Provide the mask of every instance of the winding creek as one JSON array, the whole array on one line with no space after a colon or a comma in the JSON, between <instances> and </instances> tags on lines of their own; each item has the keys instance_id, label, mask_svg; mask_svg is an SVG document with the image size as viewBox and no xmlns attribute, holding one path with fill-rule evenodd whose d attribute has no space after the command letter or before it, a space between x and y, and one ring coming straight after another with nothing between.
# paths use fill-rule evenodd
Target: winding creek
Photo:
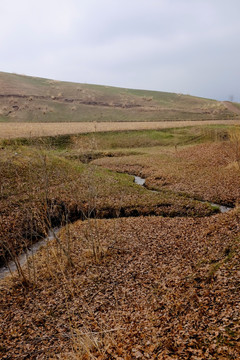
<instances>
[{"instance_id":1,"label":"winding creek","mask_svg":"<svg viewBox=\"0 0 240 360\"><path fill-rule=\"evenodd\" d=\"M232 207L229 207L218 204L211 202L205 201L201 201L201 202L209 204L212 206L217 207L221 213L225 213L233 209ZM144 186L146 181L145 179L138 176L134 176L134 182L139 185L142 186ZM159 191L153 190L148 190L153 192L157 192Z\"/></svg>"},{"instance_id":2,"label":"winding creek","mask_svg":"<svg viewBox=\"0 0 240 360\"><path fill-rule=\"evenodd\" d=\"M46 238L39 241L34 244L24 253L18 256L18 257L17 261L20 266L22 266L27 263L28 259L32 256L39 250L41 246L45 245L48 242L54 239L56 234L60 231L61 228L56 228L49 232L49 233L47 237ZM9 261L7 265L0 267L0 279L4 278L8 275L12 273L17 270L17 266L15 261ZM205 201L202 202L207 203L213 206L218 207L221 213L225 213L233 209L233 208ZM145 184L146 180L145 179L138 176L134 176L134 181L137 185L144 186L145 188ZM159 191L147 189L155 193Z\"/></svg>"},{"instance_id":3,"label":"winding creek","mask_svg":"<svg viewBox=\"0 0 240 360\"><path fill-rule=\"evenodd\" d=\"M17 261L20 266L22 266L27 263L28 259L36 253L40 248L42 246L55 238L54 234L56 234L60 229L61 228L57 229L56 227L56 229L49 231L49 233L47 237L43 239L40 240L32 245L27 251L20 255L18 257ZM8 275L16 271L17 271L17 265L15 261L9 261L7 265L0 267L0 279L4 278Z\"/></svg>"}]
</instances>

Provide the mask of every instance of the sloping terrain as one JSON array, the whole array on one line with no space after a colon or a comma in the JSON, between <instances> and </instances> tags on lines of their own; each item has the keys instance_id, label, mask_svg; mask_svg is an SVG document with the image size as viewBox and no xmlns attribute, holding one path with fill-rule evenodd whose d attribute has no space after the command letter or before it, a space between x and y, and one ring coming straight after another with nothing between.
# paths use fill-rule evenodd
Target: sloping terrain
<instances>
[{"instance_id":1,"label":"sloping terrain","mask_svg":"<svg viewBox=\"0 0 240 360\"><path fill-rule=\"evenodd\" d=\"M236 114L240 115L240 106L239 106L240 104L236 103L235 104L231 102L227 101L226 101L222 103L224 103L224 104L228 109L229 110L236 113Z\"/></svg>"},{"instance_id":2,"label":"sloping terrain","mask_svg":"<svg viewBox=\"0 0 240 360\"><path fill-rule=\"evenodd\" d=\"M7 73L0 72L0 121L21 122L80 122L93 121L97 122L128 121L202 120L225 119L232 119L238 116L235 112L223 103L217 101L186 95L154 91L136 90L105 86L82 84L58 81Z\"/></svg>"}]
</instances>

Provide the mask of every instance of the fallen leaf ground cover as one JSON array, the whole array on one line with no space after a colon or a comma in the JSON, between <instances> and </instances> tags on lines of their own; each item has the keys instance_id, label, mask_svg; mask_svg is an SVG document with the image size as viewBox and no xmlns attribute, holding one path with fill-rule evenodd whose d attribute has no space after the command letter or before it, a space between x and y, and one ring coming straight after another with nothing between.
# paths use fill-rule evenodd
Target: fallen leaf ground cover
<instances>
[{"instance_id":1,"label":"fallen leaf ground cover","mask_svg":"<svg viewBox=\"0 0 240 360\"><path fill-rule=\"evenodd\" d=\"M69 240L69 231L71 235L72 257L74 266L70 267L57 245L53 242L49 244L47 249L42 249L33 262L37 273L37 280L24 287L18 278L10 278L1 283L1 332L2 344L0 348L2 359L167 359L238 359L240 354L239 341L240 335L239 312L240 308L239 255L239 212L235 210L227 214L221 214L208 218L181 218L143 217L122 219L96 220L76 223L61 235L63 244ZM101 251L97 260L92 255L92 239L100 245Z\"/></svg>"},{"instance_id":2,"label":"fallen leaf ground cover","mask_svg":"<svg viewBox=\"0 0 240 360\"><path fill-rule=\"evenodd\" d=\"M212 142L197 131L191 134L185 129L176 134L170 131L164 134L144 133L139 137L144 145L140 148L137 134L112 134L109 138L104 133L95 138L89 135L83 137L56 139L55 147L47 141L41 145L29 143L4 144L0 151L1 207L1 241L12 241L14 249L19 250L21 241L26 245L26 239L33 240L34 232L39 232L49 218L53 221L76 220L84 212L87 220L66 225L56 237L31 258L22 269L22 274L16 274L0 281L0 333L1 341L0 350L1 358L6 359L183 359L197 360L240 359L240 326L239 322L240 300L240 278L239 245L240 215L238 207L226 214L214 214L210 206L191 199L196 198L235 205L239 197L239 170L236 152L229 141ZM156 193L133 183L133 177L114 171L125 172L145 177L149 188L158 189ZM93 157L106 156L88 164ZM92 139L98 143L91 148Z\"/></svg>"},{"instance_id":3,"label":"fallen leaf ground cover","mask_svg":"<svg viewBox=\"0 0 240 360\"><path fill-rule=\"evenodd\" d=\"M116 171L120 171L138 175L146 178L146 186L152 189L170 191L187 195L194 198L232 206L239 202L240 198L240 176L239 167L236 161L236 155L235 150L231 142L226 141L224 142L219 142L199 144L191 146L187 146L171 148L155 148L145 152L145 154L118 158L107 158L95 160L94 163Z\"/></svg>"},{"instance_id":4,"label":"fallen leaf ground cover","mask_svg":"<svg viewBox=\"0 0 240 360\"><path fill-rule=\"evenodd\" d=\"M80 218L91 217L105 218L135 216L152 214L170 216L190 215L195 216L203 216L212 214L214 210L210 206L194 201L190 201L184 197L168 193L152 193L134 184L133 177L108 171L91 165L84 164L77 159L73 160L67 152L63 157L59 151L39 148L30 146L11 146L0 149L0 194L1 204L0 215L1 219L0 228L1 252L0 256L2 264L5 257L13 257L40 237L46 237L49 228L62 225L67 221L73 221Z\"/></svg>"}]
</instances>

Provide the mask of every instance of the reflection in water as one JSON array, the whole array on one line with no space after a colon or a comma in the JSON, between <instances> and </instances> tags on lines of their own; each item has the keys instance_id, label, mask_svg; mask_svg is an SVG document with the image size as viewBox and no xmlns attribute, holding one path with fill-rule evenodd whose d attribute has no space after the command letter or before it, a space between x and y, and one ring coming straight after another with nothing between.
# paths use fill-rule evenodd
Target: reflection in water
<instances>
[{"instance_id":1,"label":"reflection in water","mask_svg":"<svg viewBox=\"0 0 240 360\"><path fill-rule=\"evenodd\" d=\"M54 230L50 230L48 236L45 238L32 245L25 253L19 256L18 257L18 263L22 266L26 263L27 263L28 258L32 256L39 250L41 246L45 245L48 241L50 241L54 239L54 235L55 233L56 235L59 230L60 229L52 229ZM0 267L0 279L4 278L8 275L17 270L17 267L15 262L13 261L9 261L7 265Z\"/></svg>"},{"instance_id":2,"label":"reflection in water","mask_svg":"<svg viewBox=\"0 0 240 360\"><path fill-rule=\"evenodd\" d=\"M138 176L135 176L135 180L134 180L136 184L140 185L144 185L146 180Z\"/></svg>"}]
</instances>

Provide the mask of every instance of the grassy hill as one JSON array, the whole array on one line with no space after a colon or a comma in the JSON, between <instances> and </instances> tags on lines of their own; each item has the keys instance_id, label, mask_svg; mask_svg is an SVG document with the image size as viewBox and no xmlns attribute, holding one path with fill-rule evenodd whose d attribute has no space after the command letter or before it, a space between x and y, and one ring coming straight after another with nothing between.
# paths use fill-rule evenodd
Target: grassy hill
<instances>
[{"instance_id":1,"label":"grassy hill","mask_svg":"<svg viewBox=\"0 0 240 360\"><path fill-rule=\"evenodd\" d=\"M154 121L177 120L201 120L230 119L239 116L234 110L225 103L207 99L180 94L154 91L136 90L106 86L72 83L14 74L0 72L0 121L5 122L77 122L94 121L98 122L109 121Z\"/></svg>"}]
</instances>

